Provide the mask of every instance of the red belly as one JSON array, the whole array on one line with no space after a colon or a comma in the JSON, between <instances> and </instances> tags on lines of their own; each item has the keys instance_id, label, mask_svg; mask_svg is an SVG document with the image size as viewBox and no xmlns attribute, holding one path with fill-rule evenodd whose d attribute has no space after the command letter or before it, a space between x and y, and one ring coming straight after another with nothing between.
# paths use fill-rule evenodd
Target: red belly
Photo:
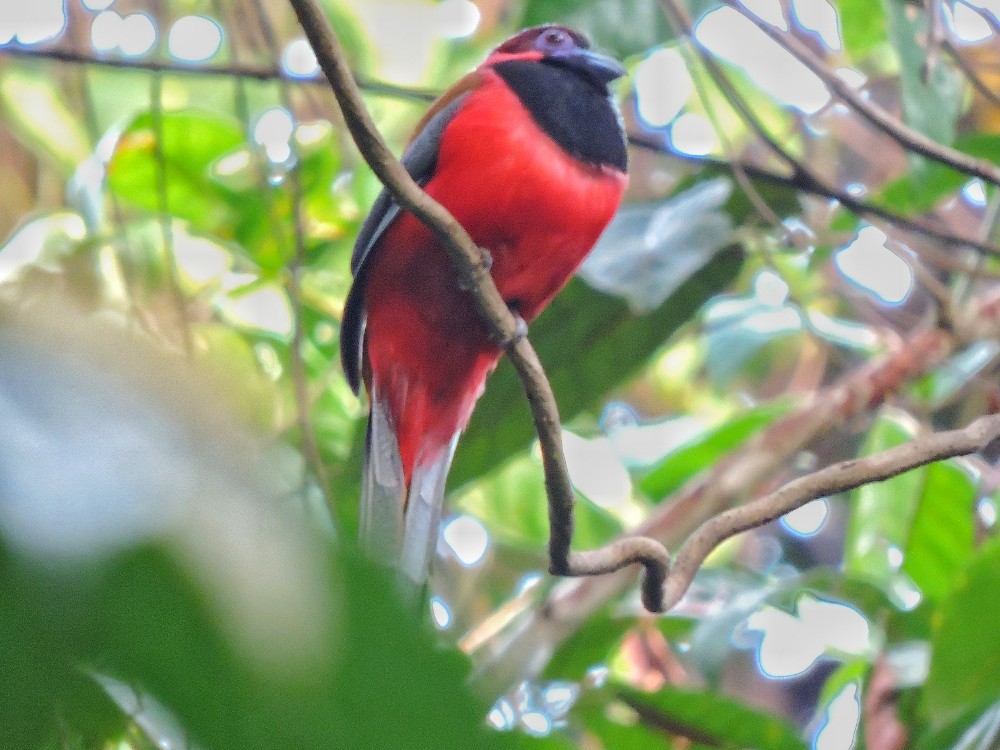
<instances>
[{"instance_id":1,"label":"red belly","mask_svg":"<svg viewBox=\"0 0 1000 750\"><path fill-rule=\"evenodd\" d=\"M487 73L485 83L470 95L444 133L435 175L424 188L456 217L477 244L487 249L493 258L492 275L503 298L530 322L571 277L617 209L627 178L620 172L583 166L567 155L534 124L526 110L494 73ZM405 213L385 233L373 251L365 294L368 360L375 390L389 401L407 482L415 464L432 461L466 423L501 352L489 336L467 294L459 289L448 257L431 232L412 216Z\"/></svg>"}]
</instances>

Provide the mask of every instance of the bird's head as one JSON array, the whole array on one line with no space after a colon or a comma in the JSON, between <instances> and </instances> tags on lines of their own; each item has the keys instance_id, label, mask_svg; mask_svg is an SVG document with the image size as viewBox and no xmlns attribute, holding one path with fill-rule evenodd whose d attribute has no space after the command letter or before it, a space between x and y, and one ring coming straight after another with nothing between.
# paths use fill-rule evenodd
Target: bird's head
<instances>
[{"instance_id":1,"label":"bird's head","mask_svg":"<svg viewBox=\"0 0 1000 750\"><path fill-rule=\"evenodd\" d=\"M535 61L571 69L604 89L612 81L625 75L627 71L617 60L592 50L589 40L582 34L566 27L557 25L544 25L523 30L507 40L493 51L484 64L488 66L512 60Z\"/></svg>"}]
</instances>

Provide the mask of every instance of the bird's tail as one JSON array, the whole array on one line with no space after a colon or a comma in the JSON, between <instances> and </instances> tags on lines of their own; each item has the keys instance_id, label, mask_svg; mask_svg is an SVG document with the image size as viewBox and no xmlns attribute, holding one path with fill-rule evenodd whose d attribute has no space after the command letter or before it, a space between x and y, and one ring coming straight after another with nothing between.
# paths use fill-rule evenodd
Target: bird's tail
<instances>
[{"instance_id":1,"label":"bird's tail","mask_svg":"<svg viewBox=\"0 0 1000 750\"><path fill-rule=\"evenodd\" d=\"M435 550L442 511L446 481L458 436L457 431L448 445L430 452L428 461L418 452L408 483L398 442L396 426L387 400L381 396L373 381L370 397L371 406L366 445L360 521L360 533L363 547L373 559L398 569L409 579L419 585L426 580Z\"/></svg>"}]
</instances>

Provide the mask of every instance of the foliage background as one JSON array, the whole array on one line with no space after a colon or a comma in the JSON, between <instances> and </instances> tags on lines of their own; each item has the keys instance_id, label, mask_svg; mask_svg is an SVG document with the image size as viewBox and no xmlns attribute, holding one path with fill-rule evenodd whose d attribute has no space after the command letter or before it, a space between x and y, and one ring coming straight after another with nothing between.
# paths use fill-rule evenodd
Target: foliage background
<instances>
[{"instance_id":1,"label":"foliage background","mask_svg":"<svg viewBox=\"0 0 1000 750\"><path fill-rule=\"evenodd\" d=\"M632 575L560 583L545 576L545 498L527 410L512 370L498 369L461 444L451 480L452 503L430 592L415 602L353 551L363 411L335 364L352 237L379 188L341 129L331 95L303 64L293 14L278 0L72 1L0 8L0 352L0 666L0 746L15 748L275 747L800 748L990 747L1000 732L999 546L993 535L997 474L994 453L940 464L814 504L803 514L740 536L716 551L682 605L662 618L641 613ZM813 468L965 422L997 407L996 185L947 166L954 152L1000 162L996 95L997 19L986 2L824 2L688 3L705 45L754 118L733 109L707 60L685 45L654 0L326 1L382 129L399 148L433 92L443 89L514 28L552 20L578 25L633 72L618 92L633 144L629 200L598 251L530 332L560 401L571 471L580 496L576 545L590 548L642 523L673 546L714 510L750 499ZM919 158L824 91L746 21L754 12L786 29L864 97L944 148ZM206 61L190 59L177 26L196 16L224 31ZM773 136L788 158L766 146L754 124Z\"/></svg>"}]
</instances>

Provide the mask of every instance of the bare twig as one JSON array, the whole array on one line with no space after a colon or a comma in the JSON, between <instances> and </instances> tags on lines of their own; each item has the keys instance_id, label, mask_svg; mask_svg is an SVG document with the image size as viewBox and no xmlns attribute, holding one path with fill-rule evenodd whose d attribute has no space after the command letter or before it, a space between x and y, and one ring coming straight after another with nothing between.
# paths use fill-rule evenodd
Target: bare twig
<instances>
[{"instance_id":1,"label":"bare twig","mask_svg":"<svg viewBox=\"0 0 1000 750\"><path fill-rule=\"evenodd\" d=\"M930 139L907 125L861 96L845 81L832 72L812 50L793 35L769 24L735 0L723 0L727 5L743 15L769 37L792 55L823 81L830 91L873 125L909 151L916 153L963 173L982 179L991 184L1000 186L1000 168L989 162L975 158Z\"/></svg>"},{"instance_id":2,"label":"bare twig","mask_svg":"<svg viewBox=\"0 0 1000 750\"><path fill-rule=\"evenodd\" d=\"M535 352L527 338L519 335L517 322L493 284L483 250L476 245L453 216L420 189L385 144L364 105L335 33L313 0L289 0L334 91L346 123L362 155L400 207L416 216L434 232L448 253L457 273L456 283L468 290L480 315L497 341L504 342L504 348L520 377L529 402L541 446L550 517L550 570L557 575L585 576L603 574L639 562L647 569L643 587L645 607L656 612L661 609L662 582L670 559L666 549L652 539L629 538L599 550L584 553L570 552L575 496L565 462L558 411L551 388Z\"/></svg>"},{"instance_id":3,"label":"bare twig","mask_svg":"<svg viewBox=\"0 0 1000 750\"><path fill-rule=\"evenodd\" d=\"M291 83L328 86L328 82L324 75L297 76L289 73L276 66L268 68L237 64L231 65L208 65L172 62L149 59L131 59L99 56L74 50L61 48L23 47L12 45L0 46L0 57L35 59L47 59L53 61L125 70L167 73L180 75L228 77L261 81L283 80ZM430 101L436 98L436 93L410 87L399 86L355 75L355 80L360 88L371 94Z\"/></svg>"},{"instance_id":4,"label":"bare twig","mask_svg":"<svg viewBox=\"0 0 1000 750\"><path fill-rule=\"evenodd\" d=\"M678 552L665 585L664 605L668 609L676 604L687 590L706 557L722 542L735 535L767 523L815 499L847 491L865 484L882 481L933 462L979 451L1000 435L1000 415L990 415L979 418L964 428L929 435L870 456L840 462L789 482L773 493L754 501L718 514L701 525L685 542Z\"/></svg>"}]
</instances>

